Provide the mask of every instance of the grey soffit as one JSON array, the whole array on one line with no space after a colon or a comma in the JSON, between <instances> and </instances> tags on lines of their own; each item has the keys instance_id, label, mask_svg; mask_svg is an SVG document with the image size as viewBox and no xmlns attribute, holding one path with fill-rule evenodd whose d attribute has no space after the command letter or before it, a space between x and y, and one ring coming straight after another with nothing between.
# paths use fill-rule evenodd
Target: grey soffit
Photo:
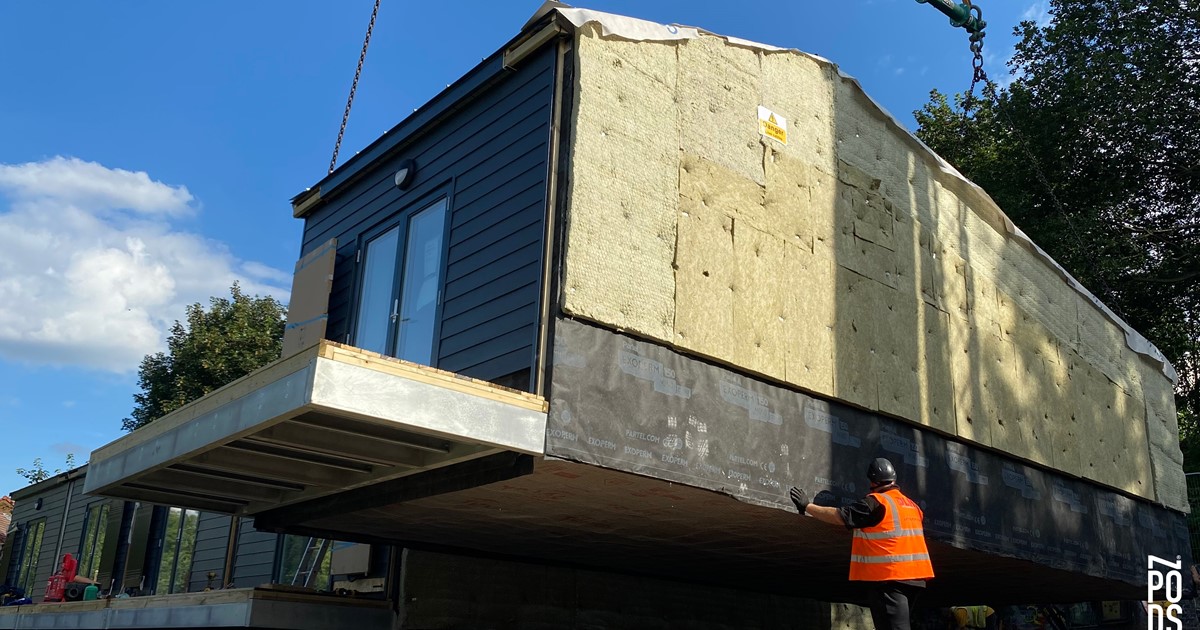
<instances>
[{"instance_id":1,"label":"grey soffit","mask_svg":"<svg viewBox=\"0 0 1200 630\"><path fill-rule=\"evenodd\" d=\"M424 496L380 496L375 504L345 505L348 509L292 514L291 526L304 533L370 542L404 541L404 546L437 550L470 550L490 556L695 582L741 590L802 596L827 601L860 601L865 594L846 578L852 537L845 528L832 526L777 507L748 503L721 493L646 476L548 457L534 458L532 472L492 483ZM1067 571L1016 558L959 548L947 543L929 540L936 575L921 598L924 605L944 606L978 597L983 592L995 603L1073 602L1094 599L1138 599L1146 587Z\"/></svg>"},{"instance_id":2,"label":"grey soffit","mask_svg":"<svg viewBox=\"0 0 1200 630\"><path fill-rule=\"evenodd\" d=\"M443 373L345 349L334 353L324 344L282 360L93 453L85 488L88 493L242 515L341 492L503 451L541 455L544 446L546 413L528 397L472 383L468 388Z\"/></svg>"},{"instance_id":3,"label":"grey soffit","mask_svg":"<svg viewBox=\"0 0 1200 630\"><path fill-rule=\"evenodd\" d=\"M203 628L226 627L269 628L283 630L322 630L341 627L359 630L386 629L392 627L393 615L384 602L338 599L329 597L275 593L253 589L238 589L226 591L15 607L0 609L0 630L32 628L59 629L92 628Z\"/></svg>"}]
</instances>

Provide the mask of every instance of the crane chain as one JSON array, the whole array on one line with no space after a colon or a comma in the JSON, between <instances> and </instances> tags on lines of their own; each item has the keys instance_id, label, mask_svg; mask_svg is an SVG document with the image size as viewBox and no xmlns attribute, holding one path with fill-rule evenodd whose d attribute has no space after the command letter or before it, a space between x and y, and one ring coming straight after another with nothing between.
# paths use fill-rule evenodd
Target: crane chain
<instances>
[{"instance_id":1,"label":"crane chain","mask_svg":"<svg viewBox=\"0 0 1200 630\"><path fill-rule=\"evenodd\" d=\"M982 51L984 34L980 31L971 34L969 48L973 54L972 61L972 80L963 101L962 134L965 138L969 123L968 119L969 113L974 103L974 91L978 83L983 82L986 86L990 83L984 68L984 59ZM978 6L972 5L971 0L963 0L964 4L972 14L982 23L982 11Z\"/></svg>"},{"instance_id":2,"label":"crane chain","mask_svg":"<svg viewBox=\"0 0 1200 630\"><path fill-rule=\"evenodd\" d=\"M360 55L350 90L334 148L328 172L332 173L335 169L340 148L347 125L358 83L360 78L369 44L380 6L381 0L375 0L373 9L367 29Z\"/></svg>"}]
</instances>

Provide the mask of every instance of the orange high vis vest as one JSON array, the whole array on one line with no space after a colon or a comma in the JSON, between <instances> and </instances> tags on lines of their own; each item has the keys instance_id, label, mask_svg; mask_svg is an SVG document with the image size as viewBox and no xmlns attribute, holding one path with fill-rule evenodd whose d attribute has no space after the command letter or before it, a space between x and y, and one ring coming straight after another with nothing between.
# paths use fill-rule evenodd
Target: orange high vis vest
<instances>
[{"instance_id":1,"label":"orange high vis vest","mask_svg":"<svg viewBox=\"0 0 1200 630\"><path fill-rule=\"evenodd\" d=\"M923 533L922 522L923 514L920 508L897 489L893 488L883 493L871 493L885 508L884 518L878 525L854 530L849 580L860 581L919 580L935 577L933 571Z\"/></svg>"}]
</instances>

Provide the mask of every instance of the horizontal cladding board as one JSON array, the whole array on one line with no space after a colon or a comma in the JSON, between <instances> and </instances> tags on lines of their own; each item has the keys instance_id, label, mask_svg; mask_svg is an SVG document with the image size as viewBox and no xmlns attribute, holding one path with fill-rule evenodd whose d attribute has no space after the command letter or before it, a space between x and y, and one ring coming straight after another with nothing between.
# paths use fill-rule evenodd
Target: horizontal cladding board
<instances>
[{"instance_id":1,"label":"horizontal cladding board","mask_svg":"<svg viewBox=\"0 0 1200 630\"><path fill-rule=\"evenodd\" d=\"M466 318L472 321L482 321L491 317L493 312L472 310L478 300L484 300L493 307L496 313L510 311L516 303L531 300L536 301L538 297L537 279L523 274L519 273L513 273L486 284L477 292L447 299L444 312L446 319L456 321ZM536 268L536 261L526 266Z\"/></svg>"},{"instance_id":2,"label":"horizontal cladding board","mask_svg":"<svg viewBox=\"0 0 1200 630\"><path fill-rule=\"evenodd\" d=\"M492 348L482 348L486 343L498 348L510 348L528 345L535 336L537 329L534 318L530 315L535 315L536 311L521 313L526 316L523 324L502 326L498 325L490 326L483 329L473 329L473 334L462 334L443 340L441 348L443 357L454 360L455 355L467 352L487 354Z\"/></svg>"},{"instance_id":3,"label":"horizontal cladding board","mask_svg":"<svg viewBox=\"0 0 1200 630\"><path fill-rule=\"evenodd\" d=\"M546 57L543 65L534 65L529 72L521 72L498 84L482 99L473 100L459 113L450 118L439 128L439 132L449 135L471 137L473 130L482 127L497 128L491 135L483 135L471 146L479 147L496 134L507 130L511 125L511 121L524 118L531 109L544 106L545 102L539 99L553 88L552 60Z\"/></svg>"},{"instance_id":4,"label":"horizontal cladding board","mask_svg":"<svg viewBox=\"0 0 1200 630\"><path fill-rule=\"evenodd\" d=\"M535 119L514 130L512 138L503 137L496 139L507 144L503 147L485 147L474 151L464 148L447 157L444 162L424 163L417 158L421 180L406 191L396 189L391 175L396 166L390 163L381 166L359 184L364 191L342 205L323 222L306 229L306 248L309 239L338 236L340 243L355 243L344 235L369 231L397 210L414 204L419 206L434 200L433 195L441 191L449 181L456 179L455 194L463 196L462 204L471 204L505 182L531 172L536 174L538 165L544 174L545 140L529 133L546 123ZM488 206L481 204L474 212L486 210ZM481 180L478 185L470 186L474 180ZM492 157L485 157L490 149ZM308 229L314 233L309 237Z\"/></svg>"},{"instance_id":5,"label":"horizontal cladding board","mask_svg":"<svg viewBox=\"0 0 1200 630\"><path fill-rule=\"evenodd\" d=\"M514 373L518 371L530 369L530 357L533 348L531 344L514 349L502 355L492 357L480 362L471 363L479 357L471 353L464 353L458 356L443 359L442 363L447 367L442 368L464 375L485 380L491 380Z\"/></svg>"},{"instance_id":6,"label":"horizontal cladding board","mask_svg":"<svg viewBox=\"0 0 1200 630\"><path fill-rule=\"evenodd\" d=\"M371 171L382 171L386 176L368 174L307 218L302 251L306 252L329 239L350 229L368 229L373 214L386 204L381 198L400 199L401 195L395 187L389 175L402 158L413 158L419 169L419 184L403 194L404 198L417 198L426 192L420 184L440 181L475 168L489 156L523 138L543 136L541 142L545 142L545 135L533 132L547 125L552 79L547 75L540 80L508 85L515 82L505 81L475 99L446 122L416 140L403 154L372 167Z\"/></svg>"},{"instance_id":7,"label":"horizontal cladding board","mask_svg":"<svg viewBox=\"0 0 1200 630\"><path fill-rule=\"evenodd\" d=\"M499 198L494 193L510 181L532 177L544 177L544 169L547 145L546 139L530 135L526 135L508 147L496 148L495 152L484 160L463 171L455 183L456 205L461 203L464 207L483 199Z\"/></svg>"},{"instance_id":8,"label":"horizontal cladding board","mask_svg":"<svg viewBox=\"0 0 1200 630\"><path fill-rule=\"evenodd\" d=\"M443 344L451 343L457 338L463 335L473 335L478 328L488 328L496 330L510 330L519 326L537 321L537 293L532 290L514 292L491 302L492 309L486 313L476 310L470 311L463 315L445 321L442 328Z\"/></svg>"},{"instance_id":9,"label":"horizontal cladding board","mask_svg":"<svg viewBox=\"0 0 1200 630\"><path fill-rule=\"evenodd\" d=\"M461 276L448 274L445 294L447 301L457 298L477 289L511 276L515 276L525 280L532 276L537 279L536 269L530 269L530 265L540 261L541 253L540 243L533 242L505 255L491 264L476 269L457 269L464 272Z\"/></svg>"},{"instance_id":10,"label":"horizontal cladding board","mask_svg":"<svg viewBox=\"0 0 1200 630\"><path fill-rule=\"evenodd\" d=\"M523 272L524 268L516 270L504 278L505 282L496 282L486 286L480 292L482 296L466 295L460 298L447 298L444 309L443 335L452 335L491 319L499 314L507 313L528 304L537 304L540 296L538 279L534 276ZM487 310L470 308L476 299L485 299L491 308ZM525 267L536 269L537 263L531 263Z\"/></svg>"},{"instance_id":11,"label":"horizontal cladding board","mask_svg":"<svg viewBox=\"0 0 1200 630\"><path fill-rule=\"evenodd\" d=\"M457 224L452 228L450 244L452 259L457 248L473 248L471 242L480 239L494 238L492 232L503 227L508 222L521 222L529 219L540 220L544 213L544 198L545 190L540 179L533 179L529 181L515 181L511 183L512 189L503 191L503 198L507 200L503 207L503 213L494 211L490 214L478 214L458 225L461 207L455 211L454 220Z\"/></svg>"},{"instance_id":12,"label":"horizontal cladding board","mask_svg":"<svg viewBox=\"0 0 1200 630\"><path fill-rule=\"evenodd\" d=\"M521 228L504 239L497 241L452 262L447 266L447 278L461 278L476 272L484 268L495 265L509 255L523 250L532 246L540 253L540 246L542 231L542 223L538 221Z\"/></svg>"}]
</instances>

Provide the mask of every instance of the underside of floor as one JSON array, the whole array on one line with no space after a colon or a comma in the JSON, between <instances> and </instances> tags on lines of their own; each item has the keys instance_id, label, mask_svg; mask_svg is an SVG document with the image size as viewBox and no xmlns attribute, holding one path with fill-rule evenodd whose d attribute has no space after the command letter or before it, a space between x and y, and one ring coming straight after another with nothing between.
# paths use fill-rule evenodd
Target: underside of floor
<instances>
[{"instance_id":1,"label":"underside of floor","mask_svg":"<svg viewBox=\"0 0 1200 630\"><path fill-rule=\"evenodd\" d=\"M861 590L847 580L850 532L779 508L749 504L723 494L587 464L506 453L260 514L256 522L259 528L421 548L466 551L491 556L665 578L765 593L776 593L837 602L863 602ZM986 600L991 604L1068 602L1140 598L1140 589L1131 584L1064 571L1033 562L962 549L932 540L929 545L937 578L931 581L923 601L929 606Z\"/></svg>"}]
</instances>

